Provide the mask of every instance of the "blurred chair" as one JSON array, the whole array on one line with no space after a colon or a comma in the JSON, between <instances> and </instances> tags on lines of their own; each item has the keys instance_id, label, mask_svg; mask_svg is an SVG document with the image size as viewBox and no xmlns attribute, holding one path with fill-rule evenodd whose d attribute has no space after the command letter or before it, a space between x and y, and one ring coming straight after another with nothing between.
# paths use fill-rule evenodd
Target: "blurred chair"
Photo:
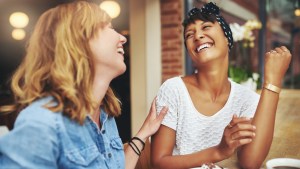
<instances>
[{"instance_id":1,"label":"blurred chair","mask_svg":"<svg viewBox=\"0 0 300 169\"><path fill-rule=\"evenodd\" d=\"M151 169L150 160L150 149L151 147L149 139L147 139L145 143L145 147L143 151L142 151L136 166L135 169ZM124 147L125 149L128 145L128 143L124 143Z\"/></svg>"}]
</instances>

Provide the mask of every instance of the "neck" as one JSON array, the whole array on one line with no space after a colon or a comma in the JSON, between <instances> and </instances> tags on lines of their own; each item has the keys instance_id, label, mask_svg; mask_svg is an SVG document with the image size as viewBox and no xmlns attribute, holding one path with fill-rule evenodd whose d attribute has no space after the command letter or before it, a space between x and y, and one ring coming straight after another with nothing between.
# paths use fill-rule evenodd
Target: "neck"
<instances>
[{"instance_id":1,"label":"neck","mask_svg":"<svg viewBox=\"0 0 300 169\"><path fill-rule=\"evenodd\" d=\"M93 85L93 92L95 101L98 102L99 106L97 107L100 107L102 101L109 87L109 85L112 79L106 79L102 77L100 78L101 77L97 78L97 76L94 80Z\"/></svg>"},{"instance_id":2,"label":"neck","mask_svg":"<svg viewBox=\"0 0 300 169\"><path fill-rule=\"evenodd\" d=\"M96 76L93 83L93 89L94 99L97 103L98 104L96 110L95 109L92 115L91 113L92 120L97 124L99 128L101 128L100 119L100 106L105 95L109 87L109 85L112 79L106 78L104 77L106 76L99 77Z\"/></svg>"},{"instance_id":3,"label":"neck","mask_svg":"<svg viewBox=\"0 0 300 169\"><path fill-rule=\"evenodd\" d=\"M201 72L194 74L196 81L196 85L199 89L203 91L203 95L204 93L212 102L216 102L218 97L223 94L226 94L230 92L230 83L228 79L227 72L227 71L222 72L214 71L210 71L212 72L201 73Z\"/></svg>"}]
</instances>

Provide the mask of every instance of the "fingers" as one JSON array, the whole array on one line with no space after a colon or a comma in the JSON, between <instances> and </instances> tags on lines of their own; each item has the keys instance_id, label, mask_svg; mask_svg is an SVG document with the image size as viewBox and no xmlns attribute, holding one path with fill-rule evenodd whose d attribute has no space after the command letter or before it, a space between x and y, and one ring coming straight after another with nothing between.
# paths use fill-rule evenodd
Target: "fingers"
<instances>
[{"instance_id":1,"label":"fingers","mask_svg":"<svg viewBox=\"0 0 300 169\"><path fill-rule=\"evenodd\" d=\"M234 140L232 143L233 148L235 149L243 145L245 145L250 143L254 140L250 138L246 138L244 139Z\"/></svg>"},{"instance_id":2,"label":"fingers","mask_svg":"<svg viewBox=\"0 0 300 169\"><path fill-rule=\"evenodd\" d=\"M235 124L231 129L230 127L230 132L232 133L243 130L254 131L255 131L256 127L253 125L248 121L246 122L248 123L242 122Z\"/></svg>"},{"instance_id":3,"label":"fingers","mask_svg":"<svg viewBox=\"0 0 300 169\"><path fill-rule=\"evenodd\" d=\"M244 137L251 137L255 136L255 131L256 127L251 123L251 119L246 117L239 117L233 116L232 120L231 121L227 127L227 135L231 135L229 136L233 139Z\"/></svg>"},{"instance_id":4,"label":"fingers","mask_svg":"<svg viewBox=\"0 0 300 169\"><path fill-rule=\"evenodd\" d=\"M168 107L164 106L160 112L157 118L159 122L160 121L161 122L167 113L168 111Z\"/></svg>"},{"instance_id":5,"label":"fingers","mask_svg":"<svg viewBox=\"0 0 300 169\"><path fill-rule=\"evenodd\" d=\"M151 107L151 111L156 111L156 105L157 95L152 102Z\"/></svg>"},{"instance_id":6,"label":"fingers","mask_svg":"<svg viewBox=\"0 0 300 169\"><path fill-rule=\"evenodd\" d=\"M276 47L275 49L271 50L265 54L271 55L269 54L274 54L272 55L277 54L290 54L290 51L284 46L280 46L282 47Z\"/></svg>"},{"instance_id":7,"label":"fingers","mask_svg":"<svg viewBox=\"0 0 300 169\"><path fill-rule=\"evenodd\" d=\"M225 139L230 148L234 148L234 149L242 145L244 145L249 143L253 140L255 136L255 132L256 128L255 126L251 124L251 120L250 118L242 117L237 117L235 114L232 119L231 121L226 128L224 132Z\"/></svg>"},{"instance_id":8,"label":"fingers","mask_svg":"<svg viewBox=\"0 0 300 169\"><path fill-rule=\"evenodd\" d=\"M277 47L274 49L266 53L265 62L265 70L264 82L269 83L270 83L279 87L280 87L281 83L281 81L289 66L291 59L291 54L289 50L284 46L280 46L282 47Z\"/></svg>"},{"instance_id":9,"label":"fingers","mask_svg":"<svg viewBox=\"0 0 300 169\"><path fill-rule=\"evenodd\" d=\"M157 95L152 102L151 106L150 115L151 113L151 118L154 119L156 118L159 122L161 122L166 114L167 114L168 110L168 107L166 106L163 107L160 112L158 116L157 117L156 110L156 105Z\"/></svg>"},{"instance_id":10,"label":"fingers","mask_svg":"<svg viewBox=\"0 0 300 169\"><path fill-rule=\"evenodd\" d=\"M241 123L251 123L251 119L246 117L237 117L237 115L233 115L233 117L231 121L230 122L227 127L230 128L234 127L236 124Z\"/></svg>"},{"instance_id":11,"label":"fingers","mask_svg":"<svg viewBox=\"0 0 300 169\"><path fill-rule=\"evenodd\" d=\"M236 132L235 132L231 134L231 138L232 140L236 140L244 138L254 138L255 136L255 132L253 131L238 131Z\"/></svg>"}]
</instances>

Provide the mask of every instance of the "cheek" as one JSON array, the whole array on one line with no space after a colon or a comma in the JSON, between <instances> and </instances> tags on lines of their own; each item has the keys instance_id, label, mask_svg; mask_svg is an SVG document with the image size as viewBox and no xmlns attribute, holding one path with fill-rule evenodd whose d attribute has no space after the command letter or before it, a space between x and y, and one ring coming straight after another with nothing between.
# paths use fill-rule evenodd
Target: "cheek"
<instances>
[{"instance_id":1,"label":"cheek","mask_svg":"<svg viewBox=\"0 0 300 169\"><path fill-rule=\"evenodd\" d=\"M193 49L194 44L192 39L189 39L185 41L187 51L188 49L189 51L192 47Z\"/></svg>"}]
</instances>

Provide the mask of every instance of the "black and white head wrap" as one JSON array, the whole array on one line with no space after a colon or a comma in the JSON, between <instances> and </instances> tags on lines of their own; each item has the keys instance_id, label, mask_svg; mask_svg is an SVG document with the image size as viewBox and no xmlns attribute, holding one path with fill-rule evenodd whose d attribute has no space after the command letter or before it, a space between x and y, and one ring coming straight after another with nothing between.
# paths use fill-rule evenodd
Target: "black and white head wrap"
<instances>
[{"instance_id":1,"label":"black and white head wrap","mask_svg":"<svg viewBox=\"0 0 300 169\"><path fill-rule=\"evenodd\" d=\"M216 19L216 20L220 25L223 31L225 36L228 40L228 46L230 50L233 46L233 41L232 32L228 24L225 20L220 14L220 12L219 7L215 4L211 2L206 4L201 8L200 9L195 7L190 10L187 17L183 23L184 26L187 26L187 23L190 18L199 16L208 15L214 15Z\"/></svg>"}]
</instances>

